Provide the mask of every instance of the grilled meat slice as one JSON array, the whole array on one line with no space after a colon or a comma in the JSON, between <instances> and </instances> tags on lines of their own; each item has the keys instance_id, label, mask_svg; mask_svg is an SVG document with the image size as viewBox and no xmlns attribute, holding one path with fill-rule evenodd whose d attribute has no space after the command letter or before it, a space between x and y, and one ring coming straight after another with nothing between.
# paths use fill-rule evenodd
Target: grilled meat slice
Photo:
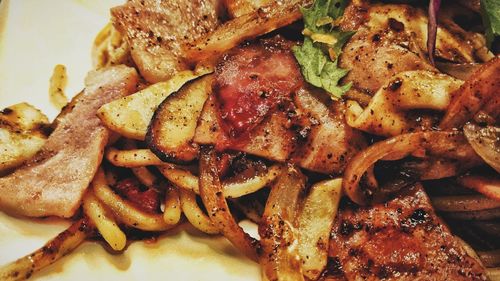
<instances>
[{"instance_id":1,"label":"grilled meat slice","mask_svg":"<svg viewBox=\"0 0 500 281\"><path fill-rule=\"evenodd\" d=\"M400 72L412 70L434 70L430 63L420 57L418 53L411 50L411 38L402 33L395 32L390 30L370 30L362 27L351 39L345 46L342 54L340 58L340 66L350 70L344 80L346 82L352 82L355 88L372 95L390 79Z\"/></svg>"},{"instance_id":2,"label":"grilled meat slice","mask_svg":"<svg viewBox=\"0 0 500 281\"><path fill-rule=\"evenodd\" d=\"M345 46L340 59L340 66L350 70L343 82L353 82L354 88L372 95L390 79L400 72L414 70L436 70L430 63L426 53L427 33L427 16L423 9L401 4L375 4L367 5L365 1L353 1L346 10L346 17L341 23L341 28L347 30L356 30L357 32ZM487 53L484 37L477 33L465 31L453 21L457 14L449 9L445 12L441 13L436 44L436 56L442 59L459 63L466 63L486 61L491 59L492 55Z\"/></svg>"},{"instance_id":3,"label":"grilled meat slice","mask_svg":"<svg viewBox=\"0 0 500 281\"><path fill-rule=\"evenodd\" d=\"M299 142L303 138L298 148L294 153L292 160L297 162L300 167L313 171L326 174L338 174L342 173L346 165L351 158L366 146L365 138L360 132L346 124L345 117L345 104L341 101L332 101L330 97L321 90L317 88L307 87L298 91L294 101L297 108L298 115L301 120L301 129L298 135ZM304 131L308 133L303 135Z\"/></svg>"},{"instance_id":4,"label":"grilled meat slice","mask_svg":"<svg viewBox=\"0 0 500 281\"><path fill-rule=\"evenodd\" d=\"M290 121L285 111L277 111L272 114L268 115L260 124L248 132L248 136L240 142L235 142L229 148L233 150L240 151L272 160L282 162L286 161L294 150L295 141L294 143L295 134L289 125ZM213 94L206 102L202 111L195 134L194 141L199 144L209 144L216 145L217 149L222 150L227 149L228 147L224 140L227 139L219 119L220 113L217 107Z\"/></svg>"},{"instance_id":5,"label":"grilled meat slice","mask_svg":"<svg viewBox=\"0 0 500 281\"><path fill-rule=\"evenodd\" d=\"M191 42L204 36L215 29L219 25L218 12L218 0L172 0L168 1L156 0L132 0L123 5L111 9L112 21L115 28L124 35L131 49L131 55L142 75L147 81L152 83L168 79L176 72L187 69L188 65L182 60L182 53L181 46L185 43Z\"/></svg>"},{"instance_id":6,"label":"grilled meat slice","mask_svg":"<svg viewBox=\"0 0 500 281\"><path fill-rule=\"evenodd\" d=\"M214 95L208 100L203 109L194 140L201 144L215 144L218 150L232 149L282 162L288 160L310 170L322 173L341 173L347 162L364 145L362 136L347 125L344 120L343 105L339 102L334 102L320 89L315 90L305 85L298 66L290 50L294 43L276 37L235 48L223 57L218 64L215 72ZM305 147L294 153L293 152L300 146Z\"/></svg>"},{"instance_id":7,"label":"grilled meat slice","mask_svg":"<svg viewBox=\"0 0 500 281\"><path fill-rule=\"evenodd\" d=\"M436 215L420 183L415 186L402 192L394 199L384 204L380 204L370 207L359 207L349 203L341 209L338 215L331 234L329 254L332 263L336 265L331 277L335 280L465 280L486 280L485 271L481 264L468 255L458 241Z\"/></svg>"},{"instance_id":8,"label":"grilled meat slice","mask_svg":"<svg viewBox=\"0 0 500 281\"><path fill-rule=\"evenodd\" d=\"M30 160L12 173L0 179L0 209L20 215L35 217L51 216L72 217L79 206L83 194L93 177L102 159L103 149L107 142L109 132L101 123L96 114L99 107L106 103L134 92L138 81L138 77L135 69L122 66L118 66L92 72L86 77L86 89L74 99L56 120L56 127L41 150Z\"/></svg>"}]
</instances>

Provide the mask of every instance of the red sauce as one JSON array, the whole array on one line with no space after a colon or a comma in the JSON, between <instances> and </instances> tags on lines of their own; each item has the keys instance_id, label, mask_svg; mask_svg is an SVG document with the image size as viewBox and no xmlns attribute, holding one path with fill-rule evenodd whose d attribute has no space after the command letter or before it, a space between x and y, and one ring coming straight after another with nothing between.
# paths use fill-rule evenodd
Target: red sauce
<instances>
[{"instance_id":1,"label":"red sauce","mask_svg":"<svg viewBox=\"0 0 500 281\"><path fill-rule=\"evenodd\" d=\"M138 180L134 178L129 178L120 181L113 187L116 192L121 196L126 199L132 202L134 205L142 210L152 213L157 213L160 209L160 199L159 194L156 190L142 186Z\"/></svg>"},{"instance_id":2,"label":"red sauce","mask_svg":"<svg viewBox=\"0 0 500 281\"><path fill-rule=\"evenodd\" d=\"M303 83L303 79L298 65L290 49L292 43L278 38L268 40L262 40L258 42L235 48L223 57L216 67L216 78L214 86L214 90L220 113L221 126L227 137L226 146L244 140L250 131L258 125L267 115L271 113L283 102L291 99L291 94L300 88Z\"/></svg>"}]
</instances>

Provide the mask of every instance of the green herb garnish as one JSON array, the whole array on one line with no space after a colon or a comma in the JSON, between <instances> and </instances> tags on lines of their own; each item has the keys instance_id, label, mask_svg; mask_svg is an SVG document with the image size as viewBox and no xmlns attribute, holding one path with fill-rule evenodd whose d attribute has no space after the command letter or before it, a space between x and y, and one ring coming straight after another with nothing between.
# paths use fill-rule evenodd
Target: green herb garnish
<instances>
[{"instance_id":1,"label":"green herb garnish","mask_svg":"<svg viewBox=\"0 0 500 281\"><path fill-rule=\"evenodd\" d=\"M343 32L335 29L336 24L343 14L347 4L347 0L318 0L309 8L301 8L304 22L304 29L303 33L305 37L302 45L293 48L294 54L301 68L301 71L306 81L313 85L324 89L332 95L332 98L337 99L350 89L351 83L341 86L339 84L340 79L344 77L349 71L338 67L338 58L344 45L355 32Z\"/></svg>"},{"instance_id":2,"label":"green herb garnish","mask_svg":"<svg viewBox=\"0 0 500 281\"><path fill-rule=\"evenodd\" d=\"M490 48L496 36L500 36L500 0L481 0L480 3L483 22L485 28L488 45Z\"/></svg>"}]
</instances>

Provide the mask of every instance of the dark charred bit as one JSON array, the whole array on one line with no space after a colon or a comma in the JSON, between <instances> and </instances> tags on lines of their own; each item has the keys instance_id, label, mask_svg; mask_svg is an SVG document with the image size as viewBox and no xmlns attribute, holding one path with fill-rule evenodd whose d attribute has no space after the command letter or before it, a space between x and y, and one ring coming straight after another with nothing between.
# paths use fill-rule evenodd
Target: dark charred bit
<instances>
[{"instance_id":1,"label":"dark charred bit","mask_svg":"<svg viewBox=\"0 0 500 281\"><path fill-rule=\"evenodd\" d=\"M423 225L427 224L432 223L432 219L425 209L421 209L423 208L418 208L408 217L402 220L400 223L401 230L404 232L409 233L416 227L419 225Z\"/></svg>"},{"instance_id":2,"label":"dark charred bit","mask_svg":"<svg viewBox=\"0 0 500 281\"><path fill-rule=\"evenodd\" d=\"M397 79L391 82L388 87L390 89L388 90L394 91L398 90L402 85L403 81L401 79L397 78Z\"/></svg>"},{"instance_id":3,"label":"dark charred bit","mask_svg":"<svg viewBox=\"0 0 500 281\"><path fill-rule=\"evenodd\" d=\"M51 255L56 253L58 249L57 249L56 245L55 245L51 243L51 244L45 246L41 249L44 254Z\"/></svg>"},{"instance_id":4,"label":"dark charred bit","mask_svg":"<svg viewBox=\"0 0 500 281\"><path fill-rule=\"evenodd\" d=\"M389 18L388 23L390 28L395 31L399 32L404 31L405 26L404 25L402 22L400 22L393 18Z\"/></svg>"},{"instance_id":5,"label":"dark charred bit","mask_svg":"<svg viewBox=\"0 0 500 281\"><path fill-rule=\"evenodd\" d=\"M39 123L41 124L37 124L38 131L39 130L40 130L44 136L49 137L52 133L54 130L54 128L49 124Z\"/></svg>"},{"instance_id":6,"label":"dark charred bit","mask_svg":"<svg viewBox=\"0 0 500 281\"><path fill-rule=\"evenodd\" d=\"M8 108L4 108L4 109L0 111L0 114L5 115L9 115L13 113L14 111L12 109Z\"/></svg>"},{"instance_id":7,"label":"dark charred bit","mask_svg":"<svg viewBox=\"0 0 500 281\"><path fill-rule=\"evenodd\" d=\"M430 217L427 212L423 209L419 208L420 209L416 209L412 214L410 218L411 222L417 224L425 223Z\"/></svg>"},{"instance_id":8,"label":"dark charred bit","mask_svg":"<svg viewBox=\"0 0 500 281\"><path fill-rule=\"evenodd\" d=\"M339 230L341 235L347 236L353 233L354 229L354 228L353 224L347 221L343 221L340 225L340 229Z\"/></svg>"},{"instance_id":9,"label":"dark charred bit","mask_svg":"<svg viewBox=\"0 0 500 281\"><path fill-rule=\"evenodd\" d=\"M93 226L91 225L90 220L86 217L84 217L81 222L79 226L78 227L78 231L88 234L91 234L94 230Z\"/></svg>"},{"instance_id":10,"label":"dark charred bit","mask_svg":"<svg viewBox=\"0 0 500 281\"><path fill-rule=\"evenodd\" d=\"M328 260L327 265L320 277L319 280L324 280L328 277L339 277L344 275L344 272L339 258L337 257L329 257Z\"/></svg>"}]
</instances>

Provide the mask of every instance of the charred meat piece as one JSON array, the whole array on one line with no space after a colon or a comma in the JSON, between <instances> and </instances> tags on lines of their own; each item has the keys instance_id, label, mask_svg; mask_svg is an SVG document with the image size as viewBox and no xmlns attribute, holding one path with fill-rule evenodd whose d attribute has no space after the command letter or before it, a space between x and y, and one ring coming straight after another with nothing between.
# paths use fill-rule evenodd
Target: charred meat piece
<instances>
[{"instance_id":1,"label":"charred meat piece","mask_svg":"<svg viewBox=\"0 0 500 281\"><path fill-rule=\"evenodd\" d=\"M345 121L345 104L340 101L332 101L330 97L321 90L307 87L300 90L295 97L295 103L302 125L296 140L302 141L291 159L301 167L313 171L326 174L330 174L334 173L338 174L342 173L349 160L361 150L367 146L363 135L357 130L347 125ZM303 132L308 134L302 135Z\"/></svg>"},{"instance_id":2,"label":"charred meat piece","mask_svg":"<svg viewBox=\"0 0 500 281\"><path fill-rule=\"evenodd\" d=\"M168 79L176 72L187 69L188 65L182 60L181 46L185 43L191 42L204 36L214 30L219 24L217 9L218 1L212 0L172 0L168 1L156 0L132 0L121 6L116 7L111 10L113 26L124 35L130 46L132 58L147 81L152 83Z\"/></svg>"},{"instance_id":3,"label":"charred meat piece","mask_svg":"<svg viewBox=\"0 0 500 281\"><path fill-rule=\"evenodd\" d=\"M291 42L283 40L279 37L269 40L265 40L233 49L223 57L216 67L214 90L221 115L221 125L231 141L242 137L259 124L268 115L276 111L278 106L291 99L291 94L297 91L303 84L303 79L296 61L291 52Z\"/></svg>"},{"instance_id":4,"label":"charred meat piece","mask_svg":"<svg viewBox=\"0 0 500 281\"><path fill-rule=\"evenodd\" d=\"M345 82L352 82L355 88L372 95L390 79L400 72L412 70L434 70L434 68L425 60L420 57L417 53L410 50L410 43L412 39L402 33L395 32L390 30L376 30L372 31L368 29L362 28L351 39L345 46L342 54L340 58L340 66L350 70L347 76L344 78Z\"/></svg>"},{"instance_id":5,"label":"charred meat piece","mask_svg":"<svg viewBox=\"0 0 500 281\"><path fill-rule=\"evenodd\" d=\"M293 129L289 125L291 121L286 112L279 110L268 116L256 127L249 132L247 137L238 142L228 143L226 134L222 129L219 118L220 114L216 104L214 95L211 95L205 104L201 114L195 134L194 142L200 144L207 144L216 145L217 149L222 151L228 149L244 152L275 161L283 162L288 159L294 149L295 144L294 140L295 134Z\"/></svg>"},{"instance_id":6,"label":"charred meat piece","mask_svg":"<svg viewBox=\"0 0 500 281\"><path fill-rule=\"evenodd\" d=\"M41 150L30 160L12 173L0 179L0 209L20 215L35 217L52 216L71 217L80 205L80 201L84 192L92 179L101 161L104 147L107 143L109 132L101 123L96 114L97 109L104 104L116 99L130 94L135 91L138 79L135 69L123 66L119 66L92 72L86 77L86 89L74 99L55 121L56 127Z\"/></svg>"},{"instance_id":7,"label":"charred meat piece","mask_svg":"<svg viewBox=\"0 0 500 281\"><path fill-rule=\"evenodd\" d=\"M335 265L329 274L333 280L470 280L486 280L485 270L477 261L466 254L465 250L436 215L421 185L417 184L413 187L404 191L394 199L382 204L369 207L358 207L353 204L348 203L342 208L332 229L329 253L331 263Z\"/></svg>"},{"instance_id":8,"label":"charred meat piece","mask_svg":"<svg viewBox=\"0 0 500 281\"><path fill-rule=\"evenodd\" d=\"M320 89L314 89L305 85L298 66L289 49L294 43L278 38L266 40L233 49L218 64L215 75L214 94L205 104L195 135L194 141L201 144L215 144L218 150L236 150L263 157L275 161L283 162L289 160L306 169L326 174L342 172L348 160L364 146L363 136L345 124L343 103L333 101ZM296 147L303 147L297 151Z\"/></svg>"}]
</instances>

